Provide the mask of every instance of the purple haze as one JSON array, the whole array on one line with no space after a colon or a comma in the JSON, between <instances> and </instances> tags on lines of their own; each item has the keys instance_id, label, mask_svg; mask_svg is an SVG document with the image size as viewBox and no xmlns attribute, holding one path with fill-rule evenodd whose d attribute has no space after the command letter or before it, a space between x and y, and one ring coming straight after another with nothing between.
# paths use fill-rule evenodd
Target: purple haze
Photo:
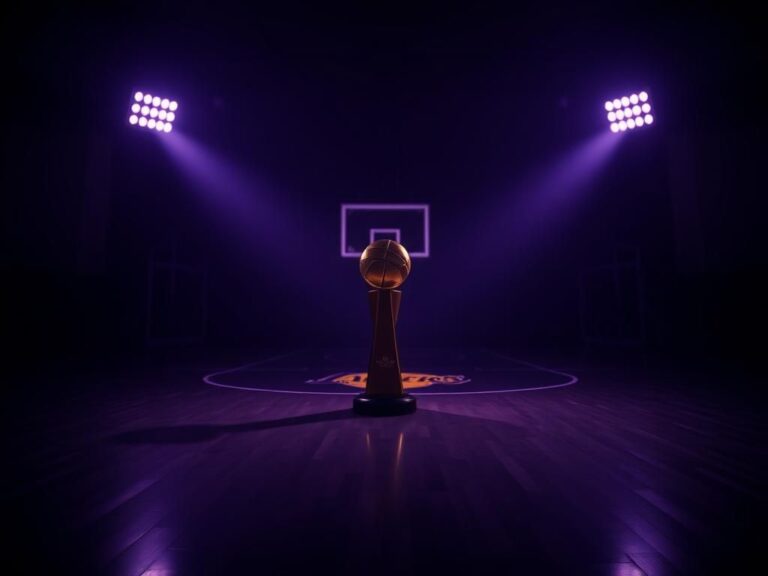
<instances>
[{"instance_id":1,"label":"purple haze","mask_svg":"<svg viewBox=\"0 0 768 576\"><path fill-rule=\"evenodd\" d=\"M476 247L477 263L481 265L497 267L500 261L508 261L511 253L522 255L528 254L554 234L552 229L562 223L589 195L588 187L598 177L616 149L621 139L611 132L601 132L550 164L542 166L515 185L504 196L494 194L492 204L485 206L482 225L472 241Z\"/></svg>"},{"instance_id":2,"label":"purple haze","mask_svg":"<svg viewBox=\"0 0 768 576\"><path fill-rule=\"evenodd\" d=\"M184 177L213 216L218 218L223 233L230 234L237 245L258 251L258 258L266 260L276 268L288 273L293 281L305 281L312 276L306 269L299 271L293 264L295 258L305 254L313 236L310 223L301 217L302 211L293 210L284 197L262 179L238 166L231 161L187 136L176 132L161 140L163 146L179 166Z\"/></svg>"}]
</instances>

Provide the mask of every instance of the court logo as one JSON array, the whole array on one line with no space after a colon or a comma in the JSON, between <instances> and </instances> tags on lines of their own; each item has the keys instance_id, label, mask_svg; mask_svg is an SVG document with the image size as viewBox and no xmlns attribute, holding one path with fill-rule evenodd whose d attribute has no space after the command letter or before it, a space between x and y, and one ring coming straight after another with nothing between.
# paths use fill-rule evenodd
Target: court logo
<instances>
[{"instance_id":1,"label":"court logo","mask_svg":"<svg viewBox=\"0 0 768 576\"><path fill-rule=\"evenodd\" d=\"M408 389L421 388L437 385L455 386L467 383L471 381L463 375L441 375L422 373L416 373L404 372L402 374L403 388ZM329 380L335 383L356 388L365 388L367 379L367 373L350 373L346 374L339 374L316 380L317 381Z\"/></svg>"}]
</instances>

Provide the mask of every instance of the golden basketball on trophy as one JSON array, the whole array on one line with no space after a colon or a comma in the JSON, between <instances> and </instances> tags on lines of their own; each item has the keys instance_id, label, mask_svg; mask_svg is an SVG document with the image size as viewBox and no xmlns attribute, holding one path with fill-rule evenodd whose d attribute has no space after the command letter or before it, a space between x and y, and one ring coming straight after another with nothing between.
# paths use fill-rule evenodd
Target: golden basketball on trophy
<instances>
[{"instance_id":1,"label":"golden basketball on trophy","mask_svg":"<svg viewBox=\"0 0 768 576\"><path fill-rule=\"evenodd\" d=\"M360 262L360 272L364 279L371 287L381 289L394 289L403 284L411 269L411 259L405 248L397 242L390 240L378 240L368 246L361 255Z\"/></svg>"}]
</instances>

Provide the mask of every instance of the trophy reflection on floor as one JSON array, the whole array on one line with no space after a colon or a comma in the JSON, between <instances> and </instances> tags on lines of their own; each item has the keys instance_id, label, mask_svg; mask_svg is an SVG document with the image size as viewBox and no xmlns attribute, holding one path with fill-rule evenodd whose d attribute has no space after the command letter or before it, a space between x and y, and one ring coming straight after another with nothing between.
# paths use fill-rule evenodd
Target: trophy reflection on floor
<instances>
[{"instance_id":1,"label":"trophy reflection on floor","mask_svg":"<svg viewBox=\"0 0 768 576\"><path fill-rule=\"evenodd\" d=\"M373 337L365 392L356 397L353 404L355 412L368 415L391 415L412 413L416 408L416 401L414 397L404 393L397 348L395 328L402 294L400 290L395 290L406 280L411 268L411 259L404 247L392 240L378 240L369 245L362 254L360 260L360 272L364 279L373 289L369 291L369 301L373 324Z\"/></svg>"}]
</instances>

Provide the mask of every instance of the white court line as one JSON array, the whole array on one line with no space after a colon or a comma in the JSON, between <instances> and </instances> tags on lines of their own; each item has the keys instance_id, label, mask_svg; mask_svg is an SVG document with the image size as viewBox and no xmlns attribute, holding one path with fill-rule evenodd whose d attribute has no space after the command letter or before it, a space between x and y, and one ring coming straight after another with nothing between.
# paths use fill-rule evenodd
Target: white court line
<instances>
[{"instance_id":1,"label":"white court line","mask_svg":"<svg viewBox=\"0 0 768 576\"><path fill-rule=\"evenodd\" d=\"M567 387L575 384L580 381L575 375L562 371L550 368L494 352L488 351L493 354L520 364L545 372L565 377L567 382L545 386L496 390L431 392L427 393L409 392L413 395L425 397L447 395L470 395L510 393L530 391L539 391ZM239 386L218 383L214 379L215 377L243 370L247 368L290 356L299 351L284 354L228 369L215 372L206 375L202 378L205 383L217 387L249 391L266 392L284 394L354 396L360 392L332 392L310 391L281 390L273 388L259 388ZM338 373L316 380L320 382L347 372Z\"/></svg>"},{"instance_id":2,"label":"white court line","mask_svg":"<svg viewBox=\"0 0 768 576\"><path fill-rule=\"evenodd\" d=\"M266 392L283 394L320 395L337 395L348 396L358 394L353 392L329 392L281 390L273 388L259 388L239 386L224 384L215 381L214 378L222 375L241 371L253 366L264 364L271 361L281 359L296 354L299 350L268 358L255 362L211 373L203 376L202 380L207 384L218 387L248 391Z\"/></svg>"}]
</instances>

